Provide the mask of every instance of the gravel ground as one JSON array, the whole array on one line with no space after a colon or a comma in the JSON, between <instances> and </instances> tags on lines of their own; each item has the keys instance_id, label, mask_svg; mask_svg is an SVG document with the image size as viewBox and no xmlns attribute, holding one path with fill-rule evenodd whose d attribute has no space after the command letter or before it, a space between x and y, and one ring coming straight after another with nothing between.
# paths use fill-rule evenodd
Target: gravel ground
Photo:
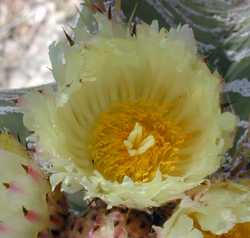
<instances>
[{"instance_id":1,"label":"gravel ground","mask_svg":"<svg viewBox=\"0 0 250 238\"><path fill-rule=\"evenodd\" d=\"M0 89L13 88L21 88L35 86L48 83L53 81L53 79L49 69L50 68L50 64L48 56L48 48L49 44L60 37L63 37L62 29L65 25L69 27L73 20L76 10L76 6L79 6L79 0L0 0Z\"/></svg>"}]
</instances>

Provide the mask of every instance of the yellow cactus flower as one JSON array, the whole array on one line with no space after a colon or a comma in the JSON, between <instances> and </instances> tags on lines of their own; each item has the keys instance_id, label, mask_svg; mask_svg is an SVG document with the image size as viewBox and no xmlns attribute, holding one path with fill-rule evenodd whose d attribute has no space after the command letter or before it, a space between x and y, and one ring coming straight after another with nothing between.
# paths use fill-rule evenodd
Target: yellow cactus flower
<instances>
[{"instance_id":1,"label":"yellow cactus flower","mask_svg":"<svg viewBox=\"0 0 250 238\"><path fill-rule=\"evenodd\" d=\"M189 199L184 199L177 210L171 218L165 223L163 228L157 227L158 235L159 238L186 237L187 231L192 232L190 238L202 237L205 238L240 238L247 237L250 233L250 212L249 208L250 204L250 182L247 186L245 183L222 182L211 186L208 192L203 195L198 201L192 201ZM179 234L179 236L171 236L171 234ZM178 228L182 226L182 230Z\"/></svg>"},{"instance_id":2,"label":"yellow cactus flower","mask_svg":"<svg viewBox=\"0 0 250 238\"><path fill-rule=\"evenodd\" d=\"M62 190L73 192L83 188L87 191L85 198L99 197L111 205L124 205L141 209L152 206L159 206L170 200L183 196L184 192L202 182L204 178L218 169L225 150L229 148L236 121L234 116L228 112L222 113L219 104L220 80L216 74L212 74L196 52L196 43L191 29L187 25L167 32L164 28L159 31L157 22L153 22L151 26L144 24L137 25L136 30L132 36L125 25L108 19L101 13L87 17L87 13L81 12L79 21L75 30L74 44L68 45L64 42L51 44L50 51L52 70L58 86L57 92L31 93L22 101L25 109L24 121L26 126L34 131L39 138L36 154L43 163L46 170L51 173L50 181L54 187L62 181ZM91 27L83 24L91 19ZM97 32L90 28L97 24Z\"/></svg>"}]
</instances>

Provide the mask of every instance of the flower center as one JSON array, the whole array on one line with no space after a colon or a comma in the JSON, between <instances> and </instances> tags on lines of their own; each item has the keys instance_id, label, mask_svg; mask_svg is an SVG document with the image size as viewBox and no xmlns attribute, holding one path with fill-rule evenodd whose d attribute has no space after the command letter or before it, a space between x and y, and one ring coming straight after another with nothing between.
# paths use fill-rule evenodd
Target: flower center
<instances>
[{"instance_id":1,"label":"flower center","mask_svg":"<svg viewBox=\"0 0 250 238\"><path fill-rule=\"evenodd\" d=\"M183 131L183 125L174 123L169 117L169 112L171 109L169 105L161 105L139 101L116 104L110 107L108 111L101 113L95 124L90 142L89 150L94 169L98 170L106 179L121 182L125 176L129 176L133 181L140 182L151 181L159 168L163 175L171 175L176 176L181 175L189 158L187 155L183 156L181 150L193 136Z\"/></svg>"},{"instance_id":2,"label":"flower center","mask_svg":"<svg viewBox=\"0 0 250 238\"><path fill-rule=\"evenodd\" d=\"M140 155L144 153L155 144L155 139L153 135L148 135L144 140L143 137L143 127L139 124L141 123L136 122L134 127L133 129L126 140L124 140L124 144L126 147L130 156L135 156Z\"/></svg>"}]
</instances>

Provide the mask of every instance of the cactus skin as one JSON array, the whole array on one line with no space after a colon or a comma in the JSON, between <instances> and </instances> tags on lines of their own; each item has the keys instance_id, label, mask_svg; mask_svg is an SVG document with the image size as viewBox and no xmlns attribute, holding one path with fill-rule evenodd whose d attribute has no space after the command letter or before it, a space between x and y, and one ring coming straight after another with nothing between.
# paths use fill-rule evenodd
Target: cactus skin
<instances>
[{"instance_id":1,"label":"cactus skin","mask_svg":"<svg viewBox=\"0 0 250 238\"><path fill-rule=\"evenodd\" d=\"M23 146L18 143L14 138L14 137L6 133L0 134L0 212L0 238L32 238L36 237L38 232L46 226L48 225L48 210L46 202L46 194L49 190L49 186L47 181L43 176L39 169L31 159L29 159L28 154Z\"/></svg>"}]
</instances>

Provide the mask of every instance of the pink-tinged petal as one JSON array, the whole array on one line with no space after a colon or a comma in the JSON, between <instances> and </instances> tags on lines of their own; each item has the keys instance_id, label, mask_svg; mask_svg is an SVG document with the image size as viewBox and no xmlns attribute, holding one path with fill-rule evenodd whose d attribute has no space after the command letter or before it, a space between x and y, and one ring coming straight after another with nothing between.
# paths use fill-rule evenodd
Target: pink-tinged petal
<instances>
[{"instance_id":1,"label":"pink-tinged petal","mask_svg":"<svg viewBox=\"0 0 250 238\"><path fill-rule=\"evenodd\" d=\"M28 210L24 207L22 208L23 212L24 215L27 220L32 223L36 223L40 221L40 217L38 213L32 210Z\"/></svg>"},{"instance_id":2,"label":"pink-tinged petal","mask_svg":"<svg viewBox=\"0 0 250 238\"><path fill-rule=\"evenodd\" d=\"M23 189L22 191L21 187L19 187L15 182L12 182L8 183L3 183L3 186L8 190L11 192L18 193L23 193Z\"/></svg>"},{"instance_id":3,"label":"pink-tinged petal","mask_svg":"<svg viewBox=\"0 0 250 238\"><path fill-rule=\"evenodd\" d=\"M46 202L45 198L46 194L51 190L48 181L42 177L42 171L38 172L39 168L30 157L24 146L20 144L13 135L6 133L2 133L0 136L0 160L0 189L3 196L2 196L0 216L0 238L14 237L17 238L38 238L35 234L44 229L49 225L49 206ZM39 183L35 181L39 179Z\"/></svg>"},{"instance_id":4,"label":"pink-tinged petal","mask_svg":"<svg viewBox=\"0 0 250 238\"><path fill-rule=\"evenodd\" d=\"M7 225L3 223L0 221L0 235L2 234L6 234L9 230L10 232L10 230Z\"/></svg>"},{"instance_id":5,"label":"pink-tinged petal","mask_svg":"<svg viewBox=\"0 0 250 238\"><path fill-rule=\"evenodd\" d=\"M39 182L41 180L42 176L41 172L29 165L25 165L23 164L21 165L28 175L29 175L37 182Z\"/></svg>"}]
</instances>

